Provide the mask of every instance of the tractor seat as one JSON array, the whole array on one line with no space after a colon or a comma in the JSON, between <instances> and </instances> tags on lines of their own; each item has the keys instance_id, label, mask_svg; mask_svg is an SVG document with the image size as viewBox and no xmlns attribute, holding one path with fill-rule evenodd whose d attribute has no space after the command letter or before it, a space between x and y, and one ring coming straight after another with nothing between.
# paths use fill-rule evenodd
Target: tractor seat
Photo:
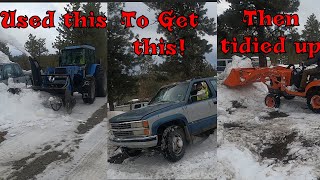
<instances>
[{"instance_id":1,"label":"tractor seat","mask_svg":"<svg viewBox=\"0 0 320 180\"><path fill-rule=\"evenodd\" d=\"M292 71L291 80L289 81L291 81L290 85L295 85L298 89L300 86L300 85L302 78L303 70L299 70L295 71Z\"/></svg>"},{"instance_id":2,"label":"tractor seat","mask_svg":"<svg viewBox=\"0 0 320 180\"><path fill-rule=\"evenodd\" d=\"M316 74L312 75L311 74L309 78L309 82L311 82L315 80L320 80L320 71Z\"/></svg>"}]
</instances>

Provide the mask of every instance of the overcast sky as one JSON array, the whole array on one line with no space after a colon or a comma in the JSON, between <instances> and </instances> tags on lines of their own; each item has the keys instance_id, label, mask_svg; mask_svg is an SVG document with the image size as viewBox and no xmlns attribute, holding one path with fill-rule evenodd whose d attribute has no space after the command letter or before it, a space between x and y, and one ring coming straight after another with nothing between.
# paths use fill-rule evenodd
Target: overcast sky
<instances>
[{"instance_id":1,"label":"overcast sky","mask_svg":"<svg viewBox=\"0 0 320 180\"><path fill-rule=\"evenodd\" d=\"M52 10L56 11L55 16L55 26L58 27L59 18L61 14L65 14L64 8L67 3L0 3L0 11L17 10L17 15L26 15L30 17L37 14L40 18L46 17L46 10ZM10 42L15 44L16 47L19 42L22 47L27 40L30 33L31 33L37 36L37 38L46 38L47 47L50 53L53 53L57 50L52 48L52 44L55 40L58 33L55 28L46 29L41 27L36 29L30 27L26 29L3 29L0 25L0 40L1 36L7 38ZM144 15L149 18L151 25L156 19L154 11L149 11L147 6L140 2L127 2L125 10L130 11L137 11L137 15ZM139 34L140 38L147 37L152 37L153 39L162 37L162 35L156 32L158 22L143 29L136 27L132 29L135 34ZM213 52L206 55L208 61L215 64L216 60L216 36L205 36L209 43L214 45ZM216 18L217 8L215 2L208 2L205 7L208 8L208 13L207 13L209 17L214 17L216 22ZM107 3L102 3L102 10L106 12L107 7ZM16 50L14 48L10 48L13 54L21 54Z\"/></svg>"}]
</instances>

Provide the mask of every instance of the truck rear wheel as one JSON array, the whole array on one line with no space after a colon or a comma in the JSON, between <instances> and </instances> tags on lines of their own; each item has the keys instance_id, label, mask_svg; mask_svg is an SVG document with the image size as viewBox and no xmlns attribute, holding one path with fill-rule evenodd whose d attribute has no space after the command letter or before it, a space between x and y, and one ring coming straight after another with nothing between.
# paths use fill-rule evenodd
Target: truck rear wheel
<instances>
[{"instance_id":1,"label":"truck rear wheel","mask_svg":"<svg viewBox=\"0 0 320 180\"><path fill-rule=\"evenodd\" d=\"M100 66L97 67L96 80L96 93L97 97L106 97L107 93L107 75L105 70Z\"/></svg>"},{"instance_id":2,"label":"truck rear wheel","mask_svg":"<svg viewBox=\"0 0 320 180\"><path fill-rule=\"evenodd\" d=\"M86 86L85 89L85 93L87 93L87 96L84 96L84 94L82 94L82 98L84 103L92 104L95 101L96 93L95 89L96 85L95 85L96 83L94 78L93 77L89 79L88 78L89 83L90 84Z\"/></svg>"},{"instance_id":3,"label":"truck rear wheel","mask_svg":"<svg viewBox=\"0 0 320 180\"><path fill-rule=\"evenodd\" d=\"M309 108L310 109L314 112L316 113L320 113L320 92L316 91L312 91L314 92L310 94L307 98L307 104Z\"/></svg>"},{"instance_id":4,"label":"truck rear wheel","mask_svg":"<svg viewBox=\"0 0 320 180\"><path fill-rule=\"evenodd\" d=\"M166 128L162 136L161 149L163 154L166 159L172 162L175 162L181 159L184 155L185 154L186 142L185 134L182 128L178 126L171 126L167 128Z\"/></svg>"}]
</instances>

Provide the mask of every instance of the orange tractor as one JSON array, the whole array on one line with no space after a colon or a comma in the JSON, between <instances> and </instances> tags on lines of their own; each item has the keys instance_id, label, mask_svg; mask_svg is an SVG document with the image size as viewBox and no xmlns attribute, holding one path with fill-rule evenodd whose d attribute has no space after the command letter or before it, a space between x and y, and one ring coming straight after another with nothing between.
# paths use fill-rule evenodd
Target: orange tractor
<instances>
[{"instance_id":1,"label":"orange tractor","mask_svg":"<svg viewBox=\"0 0 320 180\"><path fill-rule=\"evenodd\" d=\"M286 67L281 66L277 66L272 68L265 67L249 68L236 68L232 69L229 75L224 82L225 85L231 88L235 87L242 86L256 82L262 82L267 85L269 92L265 99L266 106L273 108L278 108L280 105L280 98L282 95L285 99L290 100L297 96L307 98L307 104L310 109L316 113L320 113L320 74L315 76L310 76L307 83L308 83L304 91L300 92L293 90L292 85L299 87L302 78L302 74L305 68L304 66L300 67L295 67L292 63Z\"/></svg>"}]
</instances>

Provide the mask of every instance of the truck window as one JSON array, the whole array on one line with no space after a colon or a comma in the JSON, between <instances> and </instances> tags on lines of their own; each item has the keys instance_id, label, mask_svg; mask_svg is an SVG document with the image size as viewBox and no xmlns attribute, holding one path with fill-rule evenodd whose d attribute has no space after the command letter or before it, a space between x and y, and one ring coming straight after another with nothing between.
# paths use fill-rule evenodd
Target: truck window
<instances>
[{"instance_id":1,"label":"truck window","mask_svg":"<svg viewBox=\"0 0 320 180\"><path fill-rule=\"evenodd\" d=\"M14 75L14 71L11 65L5 65L3 71L4 75L4 79L8 79L9 77L13 77Z\"/></svg>"},{"instance_id":2,"label":"truck window","mask_svg":"<svg viewBox=\"0 0 320 180\"><path fill-rule=\"evenodd\" d=\"M3 67L4 66L0 65L0 80L3 80Z\"/></svg>"},{"instance_id":3,"label":"truck window","mask_svg":"<svg viewBox=\"0 0 320 180\"><path fill-rule=\"evenodd\" d=\"M136 109L141 108L141 104L136 104L135 106L134 104L134 109Z\"/></svg>"},{"instance_id":4,"label":"truck window","mask_svg":"<svg viewBox=\"0 0 320 180\"><path fill-rule=\"evenodd\" d=\"M217 90L217 85L216 80L212 80L210 81L215 90L216 92Z\"/></svg>"},{"instance_id":5,"label":"truck window","mask_svg":"<svg viewBox=\"0 0 320 180\"><path fill-rule=\"evenodd\" d=\"M15 64L13 65L15 73L15 74L18 78L19 77L23 76L23 74L22 70L19 65Z\"/></svg>"},{"instance_id":6,"label":"truck window","mask_svg":"<svg viewBox=\"0 0 320 180\"><path fill-rule=\"evenodd\" d=\"M212 98L213 95L208 85L205 81L201 81L199 82L195 82L192 87L192 91L191 91L190 95L192 102L195 102L210 99L208 98Z\"/></svg>"},{"instance_id":7,"label":"truck window","mask_svg":"<svg viewBox=\"0 0 320 180\"><path fill-rule=\"evenodd\" d=\"M224 60L222 61L218 61L217 64L219 66L226 66L226 62Z\"/></svg>"},{"instance_id":8,"label":"truck window","mask_svg":"<svg viewBox=\"0 0 320 180\"><path fill-rule=\"evenodd\" d=\"M149 104L152 104L164 102L180 102L184 100L187 93L188 88L189 84L187 83L183 83L181 84L173 85L165 87L159 90L159 91L155 97L151 100Z\"/></svg>"}]
</instances>

